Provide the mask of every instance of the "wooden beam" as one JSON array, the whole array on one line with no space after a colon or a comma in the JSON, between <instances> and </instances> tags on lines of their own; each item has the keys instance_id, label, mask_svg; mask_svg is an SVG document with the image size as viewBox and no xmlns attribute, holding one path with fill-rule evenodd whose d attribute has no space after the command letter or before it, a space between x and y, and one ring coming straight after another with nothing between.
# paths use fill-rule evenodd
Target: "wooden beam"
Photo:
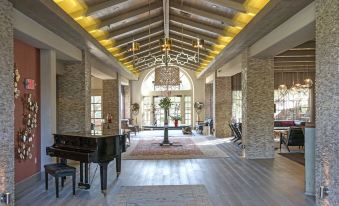
<instances>
[{"instance_id":1,"label":"wooden beam","mask_svg":"<svg viewBox=\"0 0 339 206\"><path fill-rule=\"evenodd\" d=\"M140 45L140 50L142 50L147 49L151 44L151 49L155 44L159 45L159 39L163 37L163 35L158 35L160 36L153 37L150 39L150 43L149 44L149 39L146 39L137 43L141 44ZM123 54L127 53L129 48L130 48L130 45L126 45L122 47L120 47L120 51L122 51L118 54Z\"/></svg>"},{"instance_id":2,"label":"wooden beam","mask_svg":"<svg viewBox=\"0 0 339 206\"><path fill-rule=\"evenodd\" d=\"M188 51L193 53L197 53L198 52L196 48L194 48L191 46L182 45L175 42L173 42L172 45L172 47L179 49L181 52L182 48L184 51ZM199 53L201 54L199 55L208 56L208 52L204 51L205 50L200 49Z\"/></svg>"},{"instance_id":3,"label":"wooden beam","mask_svg":"<svg viewBox=\"0 0 339 206\"><path fill-rule=\"evenodd\" d=\"M246 8L240 3L235 1L229 0L206 0L213 4L227 8L229 8L238 12L246 13Z\"/></svg>"},{"instance_id":4,"label":"wooden beam","mask_svg":"<svg viewBox=\"0 0 339 206\"><path fill-rule=\"evenodd\" d=\"M280 62L274 61L274 66L281 67L286 67L301 66L314 66L315 64L315 62L305 62L307 63L303 62L282 62L284 61Z\"/></svg>"},{"instance_id":5,"label":"wooden beam","mask_svg":"<svg viewBox=\"0 0 339 206\"><path fill-rule=\"evenodd\" d=\"M189 38L196 40L197 38L201 38L205 40L206 41L210 42L214 44L218 44L218 40L215 38L210 37L202 34L196 33L196 31L192 31L185 29L183 29L183 35ZM181 35L182 33L182 29L176 26L172 25L171 28L170 32L172 32L176 34Z\"/></svg>"},{"instance_id":6,"label":"wooden beam","mask_svg":"<svg viewBox=\"0 0 339 206\"><path fill-rule=\"evenodd\" d=\"M107 8L115 6L119 4L128 1L126 0L107 0L101 3L99 3L89 7L86 13L86 16L91 16L95 15L101 11Z\"/></svg>"},{"instance_id":7,"label":"wooden beam","mask_svg":"<svg viewBox=\"0 0 339 206\"><path fill-rule=\"evenodd\" d=\"M244 27L244 24L238 23L233 21L232 19L219 15L208 12L188 6L184 5L181 5L177 3L173 2L170 6L175 9L189 13L194 15L203 17L216 21L221 22L227 26L233 26L231 27L239 26Z\"/></svg>"},{"instance_id":8,"label":"wooden beam","mask_svg":"<svg viewBox=\"0 0 339 206\"><path fill-rule=\"evenodd\" d=\"M155 51L160 51L160 46L156 46L158 47L154 47L149 50L148 49L146 50L141 51L137 53L134 54L139 57L145 55L147 55L150 51L151 53ZM121 59L121 61L123 61L133 57L133 55L130 51L130 54Z\"/></svg>"},{"instance_id":9,"label":"wooden beam","mask_svg":"<svg viewBox=\"0 0 339 206\"><path fill-rule=\"evenodd\" d=\"M126 34L131 34L128 36L131 36L136 33L140 33L140 31L144 31L149 29L149 25L152 28L159 26L162 22L162 16L158 16L153 18L152 17L149 21L148 19L141 22L138 22L132 25L126 25L126 27L119 29L113 31L108 34L108 38L119 38L119 36Z\"/></svg>"},{"instance_id":10,"label":"wooden beam","mask_svg":"<svg viewBox=\"0 0 339 206\"><path fill-rule=\"evenodd\" d=\"M216 35L222 36L226 36L226 34L225 30L214 27L204 24L200 23L202 22L197 22L192 19L189 20L184 18L179 17L174 15L170 15L170 20L177 23L178 24L183 25L183 27L187 28L194 27L198 29L203 30L206 32L211 32L215 34Z\"/></svg>"},{"instance_id":11,"label":"wooden beam","mask_svg":"<svg viewBox=\"0 0 339 206\"><path fill-rule=\"evenodd\" d=\"M132 42L133 40L137 41L141 41L145 39L148 39L149 36L153 37L158 35L163 34L163 28L161 27L151 28L150 36L149 33L149 31L145 31L140 33L135 34L133 37L128 37L123 39L117 40L116 39L115 44L114 46L119 48L127 44Z\"/></svg>"},{"instance_id":12,"label":"wooden beam","mask_svg":"<svg viewBox=\"0 0 339 206\"><path fill-rule=\"evenodd\" d=\"M170 37L172 40L173 41L177 43L179 44L177 45L181 45L182 42L184 44L182 45L192 46L192 40L185 39L185 37L182 41L181 37L180 37L177 35L173 36L175 35L170 35ZM213 50L211 46L207 44L205 44L204 48L200 50L205 50L209 52L212 52Z\"/></svg>"},{"instance_id":13,"label":"wooden beam","mask_svg":"<svg viewBox=\"0 0 339 206\"><path fill-rule=\"evenodd\" d=\"M274 62L315 62L315 57L275 57L274 60Z\"/></svg>"},{"instance_id":14,"label":"wooden beam","mask_svg":"<svg viewBox=\"0 0 339 206\"><path fill-rule=\"evenodd\" d=\"M150 9L151 11L157 9L161 9L161 2L158 2L157 0L157 2L150 5L150 8L149 7L148 5L141 7L135 10L129 11L127 11L120 15L109 18L106 19L102 21L99 27L101 29L112 24L123 21L127 19L132 18L138 15L145 14L143 13L148 13Z\"/></svg>"}]
</instances>

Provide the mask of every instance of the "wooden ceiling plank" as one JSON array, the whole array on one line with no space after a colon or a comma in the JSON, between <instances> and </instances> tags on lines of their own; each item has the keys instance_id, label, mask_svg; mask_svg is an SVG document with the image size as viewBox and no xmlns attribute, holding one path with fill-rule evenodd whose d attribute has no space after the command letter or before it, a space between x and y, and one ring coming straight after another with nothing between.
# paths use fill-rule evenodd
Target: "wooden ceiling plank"
<instances>
[{"instance_id":1,"label":"wooden ceiling plank","mask_svg":"<svg viewBox=\"0 0 339 206\"><path fill-rule=\"evenodd\" d=\"M178 43L178 45L182 45L180 44L183 43L183 45L190 46L192 46L192 41L189 41L185 39L181 40L183 39L177 37L173 37L171 34L170 36L172 40L173 41ZM209 52L212 52L213 50L211 46L206 44L205 44L204 48L200 49L203 50L205 50Z\"/></svg>"},{"instance_id":2,"label":"wooden ceiling plank","mask_svg":"<svg viewBox=\"0 0 339 206\"><path fill-rule=\"evenodd\" d=\"M173 41L172 46L175 48L179 49L181 52L182 48L184 51L189 51L193 53L197 53L198 52L197 49L189 46L179 44L175 42L174 43ZM204 51L205 50L201 50L199 51L200 55L208 56L208 52Z\"/></svg>"},{"instance_id":3,"label":"wooden ceiling plank","mask_svg":"<svg viewBox=\"0 0 339 206\"><path fill-rule=\"evenodd\" d=\"M282 67L286 67L301 66L314 66L315 64L315 62L311 62L307 63L303 62L279 62L275 61L274 64L274 66Z\"/></svg>"},{"instance_id":4,"label":"wooden ceiling plank","mask_svg":"<svg viewBox=\"0 0 339 206\"><path fill-rule=\"evenodd\" d=\"M135 24L127 26L123 28L119 29L113 31L108 34L108 38L113 38L113 39L117 36L119 36L125 33L131 33L129 32L144 30L142 31L148 30L150 24L151 28L153 28L159 24L161 24L163 19L162 16L159 16L152 18L149 20L148 19L144 21L135 23Z\"/></svg>"},{"instance_id":5,"label":"wooden ceiling plank","mask_svg":"<svg viewBox=\"0 0 339 206\"><path fill-rule=\"evenodd\" d=\"M315 62L315 57L275 57L274 60L274 62Z\"/></svg>"},{"instance_id":6,"label":"wooden ceiling plank","mask_svg":"<svg viewBox=\"0 0 339 206\"><path fill-rule=\"evenodd\" d=\"M229 0L206 0L213 4L227 8L233 9L234 10L238 12L245 13L247 12L245 7L240 3L235 1Z\"/></svg>"},{"instance_id":7,"label":"wooden ceiling plank","mask_svg":"<svg viewBox=\"0 0 339 206\"><path fill-rule=\"evenodd\" d=\"M123 13L123 14L109 18L106 19L102 21L99 27L101 29L112 24L114 24L118 22L123 21L127 19L144 13L148 13L149 12L149 8L151 10L160 9L162 5L160 1L159 3L157 0L157 2L150 5L150 8L149 7L148 5L141 7L137 9L126 12Z\"/></svg>"},{"instance_id":8,"label":"wooden ceiling plank","mask_svg":"<svg viewBox=\"0 0 339 206\"><path fill-rule=\"evenodd\" d=\"M192 19L189 20L187 19L172 15L170 15L170 20L183 25L183 27L195 27L195 28L204 30L208 32L211 32L217 35L224 36L226 36L226 34L224 30L204 24L197 22Z\"/></svg>"},{"instance_id":9,"label":"wooden ceiling plank","mask_svg":"<svg viewBox=\"0 0 339 206\"><path fill-rule=\"evenodd\" d=\"M205 39L203 40L208 41L214 44L218 44L218 40L215 38L209 37L203 34L198 34L200 33L195 32L185 29L183 29L183 34L185 36L196 40L198 38ZM170 31L171 32L175 33L179 35L181 35L182 33L182 29L176 26L172 25Z\"/></svg>"},{"instance_id":10,"label":"wooden ceiling plank","mask_svg":"<svg viewBox=\"0 0 339 206\"><path fill-rule=\"evenodd\" d=\"M153 52L158 50L159 51L160 51L160 47L158 46L159 47L154 47L149 50L148 49L146 50L141 51L137 53L134 54L139 57L146 55L150 52L152 53ZM133 55L131 52L130 54L126 56L122 59L120 60L124 61L125 60L133 57Z\"/></svg>"},{"instance_id":11,"label":"wooden ceiling plank","mask_svg":"<svg viewBox=\"0 0 339 206\"><path fill-rule=\"evenodd\" d=\"M115 6L119 4L128 1L126 0L107 0L103 2L89 7L86 13L86 16L91 16L95 15L99 12L107 8Z\"/></svg>"},{"instance_id":12,"label":"wooden ceiling plank","mask_svg":"<svg viewBox=\"0 0 339 206\"><path fill-rule=\"evenodd\" d=\"M136 34L132 37L128 37L123 39L117 40L116 39L115 44L114 46L119 48L120 47L124 46L129 43L130 43L134 40L135 41L141 41L145 39L148 39L149 36L154 37L155 36L159 36L157 35L163 34L163 28L161 27L158 27L151 29L150 35L149 35L149 31L146 31Z\"/></svg>"}]
</instances>

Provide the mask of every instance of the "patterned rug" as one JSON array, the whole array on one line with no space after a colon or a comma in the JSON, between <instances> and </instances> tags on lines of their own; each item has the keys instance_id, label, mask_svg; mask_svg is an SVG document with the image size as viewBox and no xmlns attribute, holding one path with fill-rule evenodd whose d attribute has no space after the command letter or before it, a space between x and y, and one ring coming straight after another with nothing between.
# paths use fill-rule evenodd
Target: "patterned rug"
<instances>
[{"instance_id":1,"label":"patterned rug","mask_svg":"<svg viewBox=\"0 0 339 206\"><path fill-rule=\"evenodd\" d=\"M122 158L126 160L135 160L140 159L145 160L168 159L192 159L203 158L201 159L210 158L225 158L229 156L220 149L214 144L213 145L213 140L209 140L203 136L176 136L168 138L175 144L172 146L160 146L159 143L163 141L163 137L145 138L136 138L132 139L131 145L123 155Z\"/></svg>"},{"instance_id":2,"label":"patterned rug","mask_svg":"<svg viewBox=\"0 0 339 206\"><path fill-rule=\"evenodd\" d=\"M209 199L207 189L202 185L164 185L162 186L123 186L117 196L117 206L210 206L212 205Z\"/></svg>"}]
</instances>

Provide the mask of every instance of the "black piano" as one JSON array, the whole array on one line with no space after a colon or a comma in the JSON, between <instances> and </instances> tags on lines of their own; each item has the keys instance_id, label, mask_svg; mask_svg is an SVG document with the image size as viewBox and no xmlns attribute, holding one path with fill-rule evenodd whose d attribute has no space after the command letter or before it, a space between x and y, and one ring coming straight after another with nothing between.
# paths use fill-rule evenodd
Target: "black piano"
<instances>
[{"instance_id":1,"label":"black piano","mask_svg":"<svg viewBox=\"0 0 339 206\"><path fill-rule=\"evenodd\" d=\"M126 135L99 135L85 134L75 133L73 134L54 134L54 143L51 147L46 147L46 154L53 157L58 157L62 159L68 159L78 161L80 162L80 180L79 187L89 189L90 187L88 173L89 175L88 163L98 163L100 167L101 190L105 191L107 187L107 168L110 161L116 159L116 173L118 178L121 171L121 154L126 151ZM85 174L85 183L84 180L84 172Z\"/></svg>"}]
</instances>

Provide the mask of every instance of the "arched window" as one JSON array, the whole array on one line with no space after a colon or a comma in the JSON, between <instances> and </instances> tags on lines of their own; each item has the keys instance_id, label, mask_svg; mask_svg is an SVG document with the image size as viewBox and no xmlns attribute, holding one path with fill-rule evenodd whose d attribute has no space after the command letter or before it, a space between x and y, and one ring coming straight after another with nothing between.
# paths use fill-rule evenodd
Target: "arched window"
<instances>
[{"instance_id":1,"label":"arched window","mask_svg":"<svg viewBox=\"0 0 339 206\"><path fill-rule=\"evenodd\" d=\"M161 88L155 88L153 83L155 78L155 73L153 70L146 78L143 82L141 90L142 94L145 95L149 94L149 92L158 91L163 91L163 89ZM170 90L174 91L187 90L191 90L192 88L189 78L186 74L181 71L179 72L181 83L179 87L175 87Z\"/></svg>"},{"instance_id":2,"label":"arched window","mask_svg":"<svg viewBox=\"0 0 339 206\"><path fill-rule=\"evenodd\" d=\"M143 97L142 104L142 125L144 126L159 127L164 125L164 111L159 106L160 101L164 96L164 88L154 86L155 75L155 71L153 69L145 78L141 86L141 93ZM168 88L175 94L170 97L173 104L170 109L169 114L171 116L180 116L181 120L179 121L179 125L192 125L192 106L193 86L190 78L185 71L180 70L179 72L181 83L179 87L174 87ZM169 120L169 125L173 126L174 122Z\"/></svg>"}]
</instances>

